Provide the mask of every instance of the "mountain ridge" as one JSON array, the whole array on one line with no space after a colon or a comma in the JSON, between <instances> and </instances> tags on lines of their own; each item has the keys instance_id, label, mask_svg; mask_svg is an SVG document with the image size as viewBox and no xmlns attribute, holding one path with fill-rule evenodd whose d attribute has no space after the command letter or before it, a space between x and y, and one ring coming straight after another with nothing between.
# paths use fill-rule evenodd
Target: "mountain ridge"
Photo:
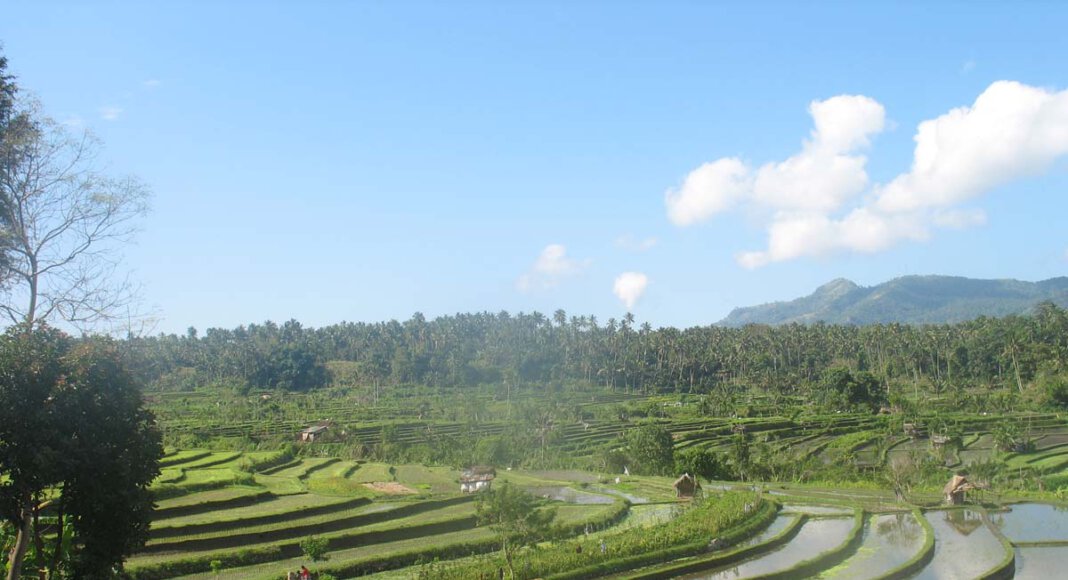
<instances>
[{"instance_id":1,"label":"mountain ridge","mask_svg":"<svg viewBox=\"0 0 1068 580\"><path fill-rule=\"evenodd\" d=\"M976 279L956 276L934 275L910 275L896 278L874 286L865 287L845 278L837 278L820 286L813 293L795 299L734 309L716 325L734 327L755 324L777 325L794 323L873 324L879 323L932 324L961 322L984 316L996 317L1026 313L1038 303L1048 301L1068 308L1068 277L1056 277L1034 283L1012 279Z\"/></svg>"}]
</instances>

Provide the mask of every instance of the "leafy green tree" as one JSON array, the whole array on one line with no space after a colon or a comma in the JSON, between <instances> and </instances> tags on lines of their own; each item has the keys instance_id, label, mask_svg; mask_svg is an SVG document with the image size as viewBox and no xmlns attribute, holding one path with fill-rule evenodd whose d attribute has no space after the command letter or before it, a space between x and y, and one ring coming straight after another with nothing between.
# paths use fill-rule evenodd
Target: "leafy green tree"
<instances>
[{"instance_id":1,"label":"leafy green tree","mask_svg":"<svg viewBox=\"0 0 1068 580\"><path fill-rule=\"evenodd\" d=\"M605 470L610 473L618 474L623 472L624 468L628 466L629 462L627 455L622 449L610 449L604 452L603 459Z\"/></svg>"},{"instance_id":2,"label":"leafy green tree","mask_svg":"<svg viewBox=\"0 0 1068 580\"><path fill-rule=\"evenodd\" d=\"M501 544L501 551L506 561L511 579L516 577L514 558L515 554L518 549L543 538L550 534L556 514L555 508L542 508L538 499L508 482L504 482L499 488L484 493L480 496L476 511L479 524L489 526L497 535Z\"/></svg>"},{"instance_id":3,"label":"leafy green tree","mask_svg":"<svg viewBox=\"0 0 1068 580\"><path fill-rule=\"evenodd\" d=\"M1046 376L1042 377L1042 386L1044 390L1044 397L1047 404L1057 408L1068 408L1068 376L1061 374L1051 376Z\"/></svg>"},{"instance_id":4,"label":"leafy green tree","mask_svg":"<svg viewBox=\"0 0 1068 580\"><path fill-rule=\"evenodd\" d=\"M732 436L729 456L735 476L744 481L749 479L753 465L750 443L750 436L746 433L738 433Z\"/></svg>"},{"instance_id":5,"label":"leafy green tree","mask_svg":"<svg viewBox=\"0 0 1068 580\"><path fill-rule=\"evenodd\" d=\"M19 577L29 542L35 543L36 568L50 568L53 576L62 562L69 574L79 578L112 578L126 556L145 542L153 503L147 487L158 474L158 463L162 450L153 415L144 409L140 389L125 368L115 343L107 339L88 339L75 343L64 334L41 325L34 331L19 325L0 337L0 453L0 514L18 532L9 557L8 579ZM44 552L46 529L39 516L47 507L56 513L50 561ZM70 545L69 553L61 554L64 545Z\"/></svg>"},{"instance_id":6,"label":"leafy green tree","mask_svg":"<svg viewBox=\"0 0 1068 580\"><path fill-rule=\"evenodd\" d=\"M869 372L862 371L855 374L846 367L837 366L826 369L823 374L820 386L820 397L825 405L841 409L859 406L874 407L883 401L883 393L877 378Z\"/></svg>"},{"instance_id":7,"label":"leafy green tree","mask_svg":"<svg viewBox=\"0 0 1068 580\"><path fill-rule=\"evenodd\" d=\"M13 163L6 158L17 152L12 143L7 137L8 127L20 122L15 106L18 89L13 76L7 74L7 58L0 53L0 184L8 183L10 178L8 169ZM10 214L5 208L0 214L0 258L0 277L5 278L9 273L10 258L9 253L13 247L13 242L9 233L12 229L12 225L6 222L6 216ZM0 204L6 204L7 200L0 197ZM0 185L1 190L5 187Z\"/></svg>"},{"instance_id":8,"label":"leafy green tree","mask_svg":"<svg viewBox=\"0 0 1068 580\"><path fill-rule=\"evenodd\" d=\"M715 479L725 479L729 477L726 467L720 457L716 452L706 448L690 448L676 454L676 473L689 473L708 480Z\"/></svg>"},{"instance_id":9,"label":"leafy green tree","mask_svg":"<svg viewBox=\"0 0 1068 580\"><path fill-rule=\"evenodd\" d=\"M304 556L314 562L324 561L328 559L327 554L329 546L329 540L325 538L321 538L314 536L308 536L300 541L300 547Z\"/></svg>"},{"instance_id":10,"label":"leafy green tree","mask_svg":"<svg viewBox=\"0 0 1068 580\"><path fill-rule=\"evenodd\" d=\"M665 428L655 425L644 425L629 431L626 436L628 455L635 463L631 468L634 473L660 475L667 474L674 466L674 447L671 435Z\"/></svg>"}]
</instances>

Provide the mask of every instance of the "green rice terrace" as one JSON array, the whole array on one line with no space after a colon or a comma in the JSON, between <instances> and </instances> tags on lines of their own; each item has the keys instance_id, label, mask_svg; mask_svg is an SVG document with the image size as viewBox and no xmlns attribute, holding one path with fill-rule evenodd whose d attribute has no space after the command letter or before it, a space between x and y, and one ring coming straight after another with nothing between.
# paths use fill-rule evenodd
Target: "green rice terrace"
<instances>
[{"instance_id":1,"label":"green rice terrace","mask_svg":"<svg viewBox=\"0 0 1068 580\"><path fill-rule=\"evenodd\" d=\"M1056 412L974 413L949 411L946 399L928 398L923 408L906 403L877 412L823 412L798 400L738 397L727 402L694 395L648 395L582 389L546 397L541 405L530 392L503 397L473 393L463 400L416 390L376 406L361 405L358 391L334 388L310 393L250 393L220 401L217 394L190 392L152 395L170 443L199 441L203 447L169 447L152 488L158 503L146 546L127 560L126 569L136 579L189 578L278 579L306 564L318 577L430 578L695 578L1050 578L1068 558L1068 509L1060 504L1068 477L1068 418ZM529 530L512 550L502 550L503 532L479 516L487 493L460 493L464 464L493 466L492 490L517 489L529 493L535 513L551 514L549 524ZM696 498L679 497L674 485L683 473L697 473L701 488ZM453 408L478 409L478 421L448 411ZM281 450L251 450L256 439L271 443ZM708 416L710 406L730 406L727 416ZM947 486L956 473L963 476L955 491Z\"/></svg>"}]
</instances>

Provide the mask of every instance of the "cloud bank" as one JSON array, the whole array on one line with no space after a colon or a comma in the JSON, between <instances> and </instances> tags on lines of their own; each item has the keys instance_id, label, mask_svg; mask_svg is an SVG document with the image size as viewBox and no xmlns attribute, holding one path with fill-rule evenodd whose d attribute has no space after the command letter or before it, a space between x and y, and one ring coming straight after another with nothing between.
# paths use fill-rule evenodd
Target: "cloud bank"
<instances>
[{"instance_id":1,"label":"cloud bank","mask_svg":"<svg viewBox=\"0 0 1068 580\"><path fill-rule=\"evenodd\" d=\"M615 279L613 287L613 292L620 300L624 305L628 311L633 310L634 307L645 292L649 282L648 278L645 274L638 272L624 272Z\"/></svg>"},{"instance_id":2,"label":"cloud bank","mask_svg":"<svg viewBox=\"0 0 1068 580\"><path fill-rule=\"evenodd\" d=\"M543 249L529 270L518 278L516 285L519 290L525 292L533 290L541 290L553 288L566 278L579 273L589 265L589 260L581 261L573 259L567 256L565 246L561 244L550 244Z\"/></svg>"},{"instance_id":3,"label":"cloud bank","mask_svg":"<svg viewBox=\"0 0 1068 580\"><path fill-rule=\"evenodd\" d=\"M966 205L1004 183L1041 173L1068 153L1068 91L1054 92L1009 81L999 81L989 86L971 106L958 108L918 125L912 167L885 184L871 185L866 170L867 159L863 154L873 138L885 129L885 107L867 96L843 95L809 104L814 127L798 153L782 161L769 163L755 169L736 158L723 158L701 165L687 176L680 187L666 191L665 200L668 218L679 227L696 225L728 211L745 209L762 219L767 235L766 249L737 253L737 262L749 269L775 262L845 252L876 253L904 241L927 241L936 229L962 229L985 224L986 214Z\"/></svg>"}]
</instances>

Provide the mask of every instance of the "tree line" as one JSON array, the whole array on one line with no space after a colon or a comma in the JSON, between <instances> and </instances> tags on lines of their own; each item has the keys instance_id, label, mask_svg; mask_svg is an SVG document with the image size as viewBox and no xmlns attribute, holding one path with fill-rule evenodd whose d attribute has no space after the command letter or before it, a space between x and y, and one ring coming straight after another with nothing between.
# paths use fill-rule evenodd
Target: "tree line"
<instances>
[{"instance_id":1,"label":"tree line","mask_svg":"<svg viewBox=\"0 0 1068 580\"><path fill-rule=\"evenodd\" d=\"M539 313L482 313L445 316L429 320L417 313L405 322L343 323L309 329L296 322L253 324L232 329L210 328L201 336L192 327L185 335L167 334L127 339L131 368L155 389L186 390L209 384L230 384L239 389L309 390L329 384L389 386L415 383L440 388L463 388L481 384L519 387L560 388L579 383L615 390L650 394L668 392L701 393L732 386L769 393L796 394L822 382L827 369L841 367L875 377L889 395L897 385L920 384L934 390L979 386L1020 389L1037 379L1063 377L1068 363L1068 311L1051 303L1042 303L1029 315L977 319L963 323L919 326L892 324L861 326L821 324L773 326L666 328L653 329L648 323L636 325L633 315L600 323L595 316L569 316L561 309L549 317Z\"/></svg>"}]
</instances>

